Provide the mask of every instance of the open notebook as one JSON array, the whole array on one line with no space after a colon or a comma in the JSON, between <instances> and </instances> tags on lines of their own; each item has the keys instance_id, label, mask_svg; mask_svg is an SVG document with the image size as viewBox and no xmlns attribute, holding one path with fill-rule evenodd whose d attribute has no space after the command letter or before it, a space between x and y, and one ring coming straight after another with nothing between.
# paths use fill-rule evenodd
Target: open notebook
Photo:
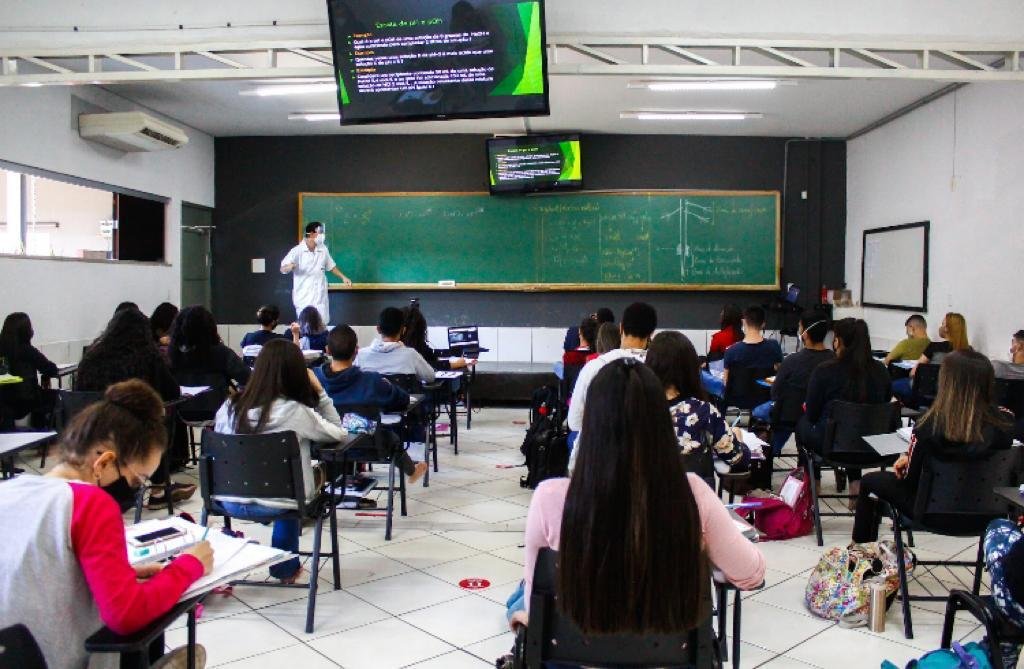
<instances>
[{"instance_id":1,"label":"open notebook","mask_svg":"<svg viewBox=\"0 0 1024 669\"><path fill-rule=\"evenodd\" d=\"M181 600L190 598L219 586L242 578L250 572L268 567L293 557L290 553L244 539L229 536L217 529L211 529L206 537L214 551L214 564L211 573L198 579L182 595ZM179 517L150 520L126 528L126 539L168 528L179 530L183 533L175 542L178 548L166 547L159 559L166 559L174 556L200 540L206 528L187 521ZM142 556L133 555L135 548L129 540L129 561L134 564L151 559L150 555Z\"/></svg>"}]
</instances>

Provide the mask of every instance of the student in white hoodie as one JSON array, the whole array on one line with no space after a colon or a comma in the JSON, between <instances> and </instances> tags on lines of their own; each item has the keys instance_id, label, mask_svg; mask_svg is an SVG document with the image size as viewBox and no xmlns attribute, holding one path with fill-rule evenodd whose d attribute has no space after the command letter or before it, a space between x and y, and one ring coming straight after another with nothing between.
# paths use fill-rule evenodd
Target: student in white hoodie
<instances>
[{"instance_id":1,"label":"student in white hoodie","mask_svg":"<svg viewBox=\"0 0 1024 669\"><path fill-rule=\"evenodd\" d=\"M343 439L346 433L341 426L341 420L331 401L312 372L307 369L300 349L289 341L279 339L266 342L257 358L253 373L243 392L225 402L216 415L215 431L227 434L251 434L294 431L299 439L306 499L311 499L317 492L310 454L311 442L330 443ZM218 499L232 516L259 521L274 521L272 545L276 548L296 553L299 545L300 523L297 519L278 519L283 509L294 509L294 500L271 498L223 498ZM295 558L270 567L270 575L286 583L294 583L302 571L299 559Z\"/></svg>"},{"instance_id":2,"label":"student in white hoodie","mask_svg":"<svg viewBox=\"0 0 1024 669\"><path fill-rule=\"evenodd\" d=\"M360 348L354 364L362 369L377 372L381 374L414 374L423 382L428 383L435 380L435 370L415 349L405 346L401 341L405 319L401 310L394 307L386 307L380 314L377 329L379 335L368 348Z\"/></svg>"}]
</instances>

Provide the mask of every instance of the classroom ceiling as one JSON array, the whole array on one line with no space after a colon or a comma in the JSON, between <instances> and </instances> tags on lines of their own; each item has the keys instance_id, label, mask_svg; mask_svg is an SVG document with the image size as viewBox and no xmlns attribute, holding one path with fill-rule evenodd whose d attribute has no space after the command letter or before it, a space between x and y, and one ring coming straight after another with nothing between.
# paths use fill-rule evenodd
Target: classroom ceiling
<instances>
[{"instance_id":1,"label":"classroom ceiling","mask_svg":"<svg viewBox=\"0 0 1024 669\"><path fill-rule=\"evenodd\" d=\"M341 127L336 120L315 122L288 120L289 113L304 111L338 111L332 93L274 97L242 96L238 92L255 88L254 83L226 81L180 82L111 85L107 89L213 136L411 133L521 133L525 131L580 131L592 133L741 135L750 136L843 137L944 86L940 83L923 81L836 80L790 81L770 91L661 92L626 88L636 77L559 75L551 78L551 116L543 117L386 124ZM739 121L642 121L618 118L621 111L671 109L759 112L764 117Z\"/></svg>"}]
</instances>

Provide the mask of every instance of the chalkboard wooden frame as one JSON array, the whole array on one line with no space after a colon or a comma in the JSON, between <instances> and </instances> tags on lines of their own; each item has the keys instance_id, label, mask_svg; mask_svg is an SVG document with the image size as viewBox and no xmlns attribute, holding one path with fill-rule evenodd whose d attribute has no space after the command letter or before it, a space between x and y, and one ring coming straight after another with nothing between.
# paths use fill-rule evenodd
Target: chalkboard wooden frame
<instances>
[{"instance_id":1,"label":"chalkboard wooden frame","mask_svg":"<svg viewBox=\"0 0 1024 669\"><path fill-rule=\"evenodd\" d=\"M329 290L428 290L451 291L466 290L489 291L544 292L643 290L660 291L715 291L778 290L781 286L781 196L778 190L674 190L640 189L617 191L575 191L572 195L599 195L612 197L626 195L733 196L775 196L775 240L774 284L688 284L658 283L557 283L459 283L455 286L443 286L436 283L358 283L354 281L350 287L340 283L328 283ZM299 192L297 228L299 242L304 238L304 197L383 197L480 196L495 197L484 191L399 191L395 192L361 192L355 193ZM542 196L525 196L530 197L559 197L561 194L546 194Z\"/></svg>"}]
</instances>

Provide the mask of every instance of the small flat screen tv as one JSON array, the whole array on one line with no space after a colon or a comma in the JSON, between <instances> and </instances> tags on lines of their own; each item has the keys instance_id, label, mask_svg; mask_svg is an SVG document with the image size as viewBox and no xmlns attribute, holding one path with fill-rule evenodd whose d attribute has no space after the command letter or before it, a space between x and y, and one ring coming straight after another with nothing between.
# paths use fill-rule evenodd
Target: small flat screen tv
<instances>
[{"instance_id":1,"label":"small flat screen tv","mask_svg":"<svg viewBox=\"0 0 1024 669\"><path fill-rule=\"evenodd\" d=\"M341 125L467 118L549 115L549 107L543 0L327 0Z\"/></svg>"},{"instance_id":2,"label":"small flat screen tv","mask_svg":"<svg viewBox=\"0 0 1024 669\"><path fill-rule=\"evenodd\" d=\"M560 134L556 135L535 135L507 138L495 138L487 140L487 150L489 173L489 185L491 193L530 192L546 190L568 190L579 189L583 187L581 162L580 139L579 134Z\"/></svg>"}]
</instances>

